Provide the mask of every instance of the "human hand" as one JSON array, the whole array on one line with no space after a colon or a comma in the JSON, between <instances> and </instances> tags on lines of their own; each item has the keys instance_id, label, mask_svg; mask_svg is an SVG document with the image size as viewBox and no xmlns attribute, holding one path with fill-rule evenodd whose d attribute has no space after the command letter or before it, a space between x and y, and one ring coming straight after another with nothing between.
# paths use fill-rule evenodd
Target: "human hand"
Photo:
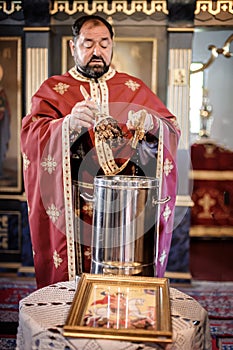
<instances>
[{"instance_id":1,"label":"human hand","mask_svg":"<svg viewBox=\"0 0 233 350\"><path fill-rule=\"evenodd\" d=\"M128 120L126 124L129 130L135 130L134 135L131 144L132 148L136 149L138 142L142 140L144 137L145 133L153 129L154 127L154 119L156 123L157 123L156 119L151 116L153 115L149 114L146 110L141 110L137 112L135 112L131 110L128 114Z\"/></svg>"},{"instance_id":2,"label":"human hand","mask_svg":"<svg viewBox=\"0 0 233 350\"><path fill-rule=\"evenodd\" d=\"M97 107L93 101L85 101L85 100L75 104L70 114L70 131L80 130L81 127L92 128L95 122L95 116L98 111Z\"/></svg>"},{"instance_id":3,"label":"human hand","mask_svg":"<svg viewBox=\"0 0 233 350\"><path fill-rule=\"evenodd\" d=\"M96 114L98 113L98 107L96 103L94 102L86 91L82 85L80 88L82 94L84 98L84 100L80 102L77 102L73 108L72 109L70 115L70 131L80 131L81 127L92 128L95 123Z\"/></svg>"},{"instance_id":4,"label":"human hand","mask_svg":"<svg viewBox=\"0 0 233 350\"><path fill-rule=\"evenodd\" d=\"M128 120L126 124L129 130L136 130L140 129L145 133L153 129L154 127L154 119L151 114L150 114L145 110L141 110L137 112L135 112L132 110L130 110L128 114Z\"/></svg>"}]
</instances>

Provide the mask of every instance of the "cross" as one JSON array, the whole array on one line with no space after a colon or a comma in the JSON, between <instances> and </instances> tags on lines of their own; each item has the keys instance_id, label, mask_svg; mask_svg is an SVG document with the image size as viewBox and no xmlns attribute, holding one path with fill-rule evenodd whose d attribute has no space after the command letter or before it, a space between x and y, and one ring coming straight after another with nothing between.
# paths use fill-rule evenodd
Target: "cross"
<instances>
[{"instance_id":1,"label":"cross","mask_svg":"<svg viewBox=\"0 0 233 350\"><path fill-rule=\"evenodd\" d=\"M198 200L198 204L203 207L203 211L197 215L200 217L205 218L209 218L210 216L210 207L214 205L216 202L216 200L212 199L210 195L211 194L205 193L203 197L202 198Z\"/></svg>"}]
</instances>

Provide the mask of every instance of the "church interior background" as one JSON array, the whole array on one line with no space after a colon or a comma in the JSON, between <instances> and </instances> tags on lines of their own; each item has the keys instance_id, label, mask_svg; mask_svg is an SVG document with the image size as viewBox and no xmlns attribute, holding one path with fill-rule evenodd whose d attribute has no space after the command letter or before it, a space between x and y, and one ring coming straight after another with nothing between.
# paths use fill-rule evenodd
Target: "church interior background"
<instances>
[{"instance_id":1,"label":"church interior background","mask_svg":"<svg viewBox=\"0 0 233 350\"><path fill-rule=\"evenodd\" d=\"M173 238L166 275L175 280L203 279L221 281L233 281L233 261L231 257L233 246L233 189L232 92L233 50L232 46L233 34L233 1L172 0L130 1L94 1L26 0L24 1L0 1L0 168L0 273L13 272L20 276L34 275L33 262L27 214L27 207L22 176L22 158L20 152L20 134L21 120L29 109L31 96L48 76L62 73L72 65L68 49L68 42L71 36L71 26L75 19L85 14L98 14L110 21L114 28L116 41L114 63L118 67L140 77L153 89L172 112L177 116L182 132L178 154L179 182Z\"/></svg>"}]
</instances>

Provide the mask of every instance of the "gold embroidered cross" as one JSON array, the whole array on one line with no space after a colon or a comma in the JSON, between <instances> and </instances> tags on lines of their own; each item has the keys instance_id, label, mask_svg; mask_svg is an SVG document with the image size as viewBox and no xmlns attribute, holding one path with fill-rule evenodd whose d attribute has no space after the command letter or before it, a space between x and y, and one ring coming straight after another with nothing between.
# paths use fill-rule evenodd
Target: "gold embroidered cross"
<instances>
[{"instance_id":1,"label":"gold embroidered cross","mask_svg":"<svg viewBox=\"0 0 233 350\"><path fill-rule=\"evenodd\" d=\"M133 91L136 91L140 86L141 85L136 82L130 79L131 80L126 81L125 84L129 88Z\"/></svg>"},{"instance_id":2,"label":"gold embroidered cross","mask_svg":"<svg viewBox=\"0 0 233 350\"><path fill-rule=\"evenodd\" d=\"M62 95L68 90L69 86L68 84L65 84L61 82L58 83L58 84L53 87L53 89L57 92Z\"/></svg>"}]
</instances>

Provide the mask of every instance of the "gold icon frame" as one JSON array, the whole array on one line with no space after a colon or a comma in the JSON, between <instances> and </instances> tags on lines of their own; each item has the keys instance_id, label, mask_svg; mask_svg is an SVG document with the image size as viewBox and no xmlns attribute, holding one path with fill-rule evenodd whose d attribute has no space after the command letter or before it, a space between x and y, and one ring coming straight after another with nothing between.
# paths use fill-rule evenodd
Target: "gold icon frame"
<instances>
[{"instance_id":1,"label":"gold icon frame","mask_svg":"<svg viewBox=\"0 0 233 350\"><path fill-rule=\"evenodd\" d=\"M162 278L135 276L121 276L90 274L83 274L78 284L72 305L63 330L64 336L68 337L116 340L135 342L172 343L172 329L169 294L169 286L167 278ZM138 299L138 305L134 302Z\"/></svg>"},{"instance_id":2,"label":"gold icon frame","mask_svg":"<svg viewBox=\"0 0 233 350\"><path fill-rule=\"evenodd\" d=\"M22 189L22 163L20 149L20 134L22 115L22 108L21 104L22 96L22 57L21 59L22 51L22 41L21 37L0 37L0 65L2 73L0 85L1 91L4 90L8 101L10 112L9 121L10 139L9 137L6 153L4 159L0 159L3 170L3 176L0 180L0 197L5 193L21 193Z\"/></svg>"}]
</instances>

